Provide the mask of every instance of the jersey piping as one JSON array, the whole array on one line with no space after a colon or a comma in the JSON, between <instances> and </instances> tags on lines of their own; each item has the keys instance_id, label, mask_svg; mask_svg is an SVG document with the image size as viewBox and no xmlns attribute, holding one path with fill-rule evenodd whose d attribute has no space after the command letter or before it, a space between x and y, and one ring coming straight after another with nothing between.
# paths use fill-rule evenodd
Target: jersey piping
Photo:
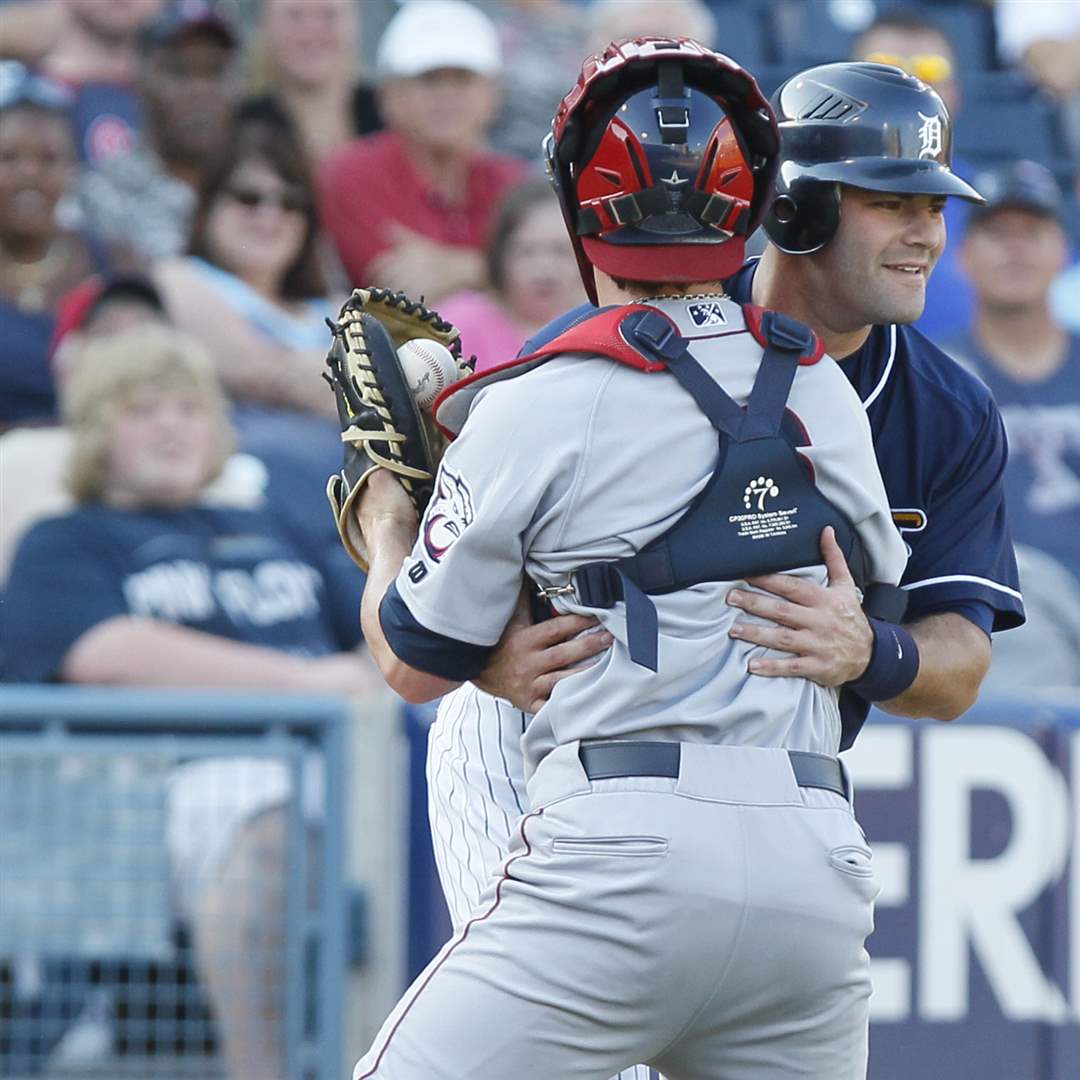
<instances>
[{"instance_id":1,"label":"jersey piping","mask_svg":"<svg viewBox=\"0 0 1080 1080\"><path fill-rule=\"evenodd\" d=\"M952 582L968 582L985 586L1002 592L1020 601L1023 599L1021 592L979 576L969 575L946 575L901 585L902 589L910 591L919 588Z\"/></svg>"},{"instance_id":2,"label":"jersey piping","mask_svg":"<svg viewBox=\"0 0 1080 1080\"><path fill-rule=\"evenodd\" d=\"M889 328L890 332L890 350L882 376L878 383L862 404L867 411L870 406L882 392L888 381L892 370L896 354L897 340L896 324L891 324Z\"/></svg>"}]
</instances>

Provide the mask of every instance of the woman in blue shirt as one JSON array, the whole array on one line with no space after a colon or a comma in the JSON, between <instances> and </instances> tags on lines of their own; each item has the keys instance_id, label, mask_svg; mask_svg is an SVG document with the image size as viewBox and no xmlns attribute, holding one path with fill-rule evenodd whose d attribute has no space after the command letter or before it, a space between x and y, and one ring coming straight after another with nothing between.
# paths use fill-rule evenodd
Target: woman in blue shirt
<instances>
[{"instance_id":1,"label":"woman in blue shirt","mask_svg":"<svg viewBox=\"0 0 1080 1080\"><path fill-rule=\"evenodd\" d=\"M203 342L216 362L223 385L233 404L233 418L243 450L257 454L284 446L304 447L315 474L337 469L340 443L333 398L320 377L328 339L324 318L335 313L320 261L319 228L312 185L301 150L287 133L268 124L252 122L239 127L223 157L209 173L195 213L187 255L159 263L153 273L174 323Z\"/></svg>"}]
</instances>

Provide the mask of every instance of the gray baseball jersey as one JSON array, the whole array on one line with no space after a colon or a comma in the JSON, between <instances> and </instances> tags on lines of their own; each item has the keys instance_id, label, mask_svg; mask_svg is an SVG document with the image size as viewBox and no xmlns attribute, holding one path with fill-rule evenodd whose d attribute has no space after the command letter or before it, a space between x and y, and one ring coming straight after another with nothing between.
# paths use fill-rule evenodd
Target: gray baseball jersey
<instances>
[{"instance_id":1,"label":"gray baseball jersey","mask_svg":"<svg viewBox=\"0 0 1080 1080\"><path fill-rule=\"evenodd\" d=\"M567 356L481 390L473 402L468 423L445 457L420 537L396 584L399 594L419 624L454 640L481 645L497 642L518 597L522 569L543 587L563 586L582 563L628 557L671 526L710 478L716 461L716 432L690 396L669 376L642 373L599 357ZM524 734L526 776L555 745L577 739L634 737L780 747L835 754L839 746L837 691L799 679L767 680L748 675L747 662L760 648L727 636L738 612L724 602L733 582L714 582L655 597L659 623L659 673L634 664L626 649L625 605L595 611L564 595L554 601L560 610L596 615L617 641L600 662L559 683ZM861 402L838 366L826 358L798 370L787 403L806 431L808 443L802 450L821 492L852 520L869 554L872 579L896 584L906 561L906 549L893 524ZM684 300L656 301L690 342L694 356L739 404L746 401L760 362L762 349L745 329L740 307L723 303L724 332L694 328ZM820 584L827 582L824 565L794 571Z\"/></svg>"},{"instance_id":2,"label":"gray baseball jersey","mask_svg":"<svg viewBox=\"0 0 1080 1080\"><path fill-rule=\"evenodd\" d=\"M762 792L777 784L773 773L786 748L834 755L840 742L836 692L801 680L757 680L745 668L756 649L727 637L734 614L724 600L731 583L718 581L655 598L659 623L659 671L649 673L629 660L623 606L595 612L560 596L559 609L595 614L617 640L599 662L562 681L540 712L530 720L468 687L446 699L433 734L429 769L437 859L459 933L414 986L356 1072L357 1077L430 1075L605 1076L637 1059L667 1065L672 1075L715 1076L717 1025L666 1057L646 1039L627 1039L604 1054L566 1055L562 1032L543 1045L544 1060L501 1072L480 1069L477 1043L464 1034L441 1065L423 1052L435 1010L449 1009L473 976L489 988L473 1002L525 1031L537 1018L523 1002L566 1008L565 992L525 974L536 970L528 955L545 936L530 932L559 923L558 905L544 919L536 916L537 895L516 895L522 860L572 852L587 910L590 874L611 872L611 833L596 840L587 800L580 826L597 841L589 848L557 836L546 846L512 818L519 809L545 813L544 793L559 800L579 794L581 777L566 772L580 740L642 738L731 748L736 756L714 763L730 780L732 760L772 747L781 757L751 757L738 767L760 774ZM566 356L478 393L461 436L449 449L415 549L395 585L401 600L423 629L469 646L496 642L516 600L522 569L544 586L562 586L581 563L630 555L674 523L708 480L716 461L716 431L672 378L633 371L599 357ZM799 369L787 404L808 434L803 452L823 493L852 520L866 548L874 580L896 582L904 566L905 547L893 528L862 405L839 369L828 359ZM722 327L694 328L683 299L655 302L692 342L693 355L739 403L745 402L762 355L735 304L722 303ZM855 1064L837 1069L835 1056L796 1050L804 1071L776 1075L859 1076L858 1030L867 991L861 945L868 919L852 917L845 959L826 976L843 982ZM658 789L642 781L597 781L590 790L615 783L627 811L622 832L649 836L635 792ZM573 905L581 931L568 937L566 961L594 963L601 945L582 910ZM525 964L516 980L491 968L496 943ZM692 804L674 814L673 831L703 837ZM453 775L467 761L487 780L462 786L456 810ZM523 794L512 751L522 728L522 775L529 778L529 796ZM837 810L835 794L810 793L824 804L800 794L798 804ZM667 915L657 930L678 914L680 887L673 878ZM846 803L838 820L838 839L852 840ZM650 920L652 910L642 894L635 916ZM494 912L522 904L519 921ZM798 571L823 584L823 566ZM731 1076L773 1076L749 1066ZM533 883L552 888L546 865ZM757 805L754 795L740 784L741 800ZM601 1026L611 1025L612 1015L596 1008ZM865 847L858 839L828 850ZM675 835L662 838L665 851L677 844ZM480 883L501 860L503 871ZM821 1009L831 997L818 987ZM484 730L485 711L497 724ZM424 1063L415 1074L404 1062ZM647 844L635 854L660 852Z\"/></svg>"}]
</instances>

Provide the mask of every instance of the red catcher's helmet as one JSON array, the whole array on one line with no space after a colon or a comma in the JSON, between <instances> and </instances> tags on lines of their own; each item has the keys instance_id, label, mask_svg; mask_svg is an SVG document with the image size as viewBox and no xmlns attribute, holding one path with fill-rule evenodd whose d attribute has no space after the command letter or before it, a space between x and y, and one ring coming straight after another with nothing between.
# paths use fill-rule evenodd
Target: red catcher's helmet
<instances>
[{"instance_id":1,"label":"red catcher's helmet","mask_svg":"<svg viewBox=\"0 0 1080 1080\"><path fill-rule=\"evenodd\" d=\"M779 151L779 134L771 108L752 77L731 59L687 38L640 37L612 44L585 61L577 84L560 103L545 143L546 164L568 228L588 295L596 303L594 267L627 280L687 282L718 280L734 272L744 261L745 238L758 227L767 209Z\"/></svg>"}]
</instances>

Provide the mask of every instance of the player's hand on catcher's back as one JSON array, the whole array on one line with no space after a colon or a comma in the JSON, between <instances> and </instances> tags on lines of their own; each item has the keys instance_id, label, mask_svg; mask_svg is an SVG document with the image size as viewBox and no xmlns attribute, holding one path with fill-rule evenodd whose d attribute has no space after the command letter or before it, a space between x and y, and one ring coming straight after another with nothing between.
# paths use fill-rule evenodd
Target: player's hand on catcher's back
<instances>
[{"instance_id":1,"label":"player's hand on catcher's back","mask_svg":"<svg viewBox=\"0 0 1080 1080\"><path fill-rule=\"evenodd\" d=\"M536 713L548 699L555 685L562 679L580 670L580 666L611 646L613 639L609 632L595 629L599 623L591 616L564 614L536 624L531 621L528 591L530 587L527 583L523 588L516 608L484 672L474 681L481 689L505 700L527 713Z\"/></svg>"},{"instance_id":2,"label":"player's hand on catcher's back","mask_svg":"<svg viewBox=\"0 0 1080 1080\"><path fill-rule=\"evenodd\" d=\"M831 526L823 529L820 545L830 584L824 587L790 574L770 574L746 579L760 593L737 588L728 593L729 604L771 621L772 626L739 619L732 625L729 636L792 654L784 658L756 657L749 662L750 673L770 677L802 677L824 686L839 686L859 678L869 663L874 635L861 606L861 598Z\"/></svg>"}]
</instances>

